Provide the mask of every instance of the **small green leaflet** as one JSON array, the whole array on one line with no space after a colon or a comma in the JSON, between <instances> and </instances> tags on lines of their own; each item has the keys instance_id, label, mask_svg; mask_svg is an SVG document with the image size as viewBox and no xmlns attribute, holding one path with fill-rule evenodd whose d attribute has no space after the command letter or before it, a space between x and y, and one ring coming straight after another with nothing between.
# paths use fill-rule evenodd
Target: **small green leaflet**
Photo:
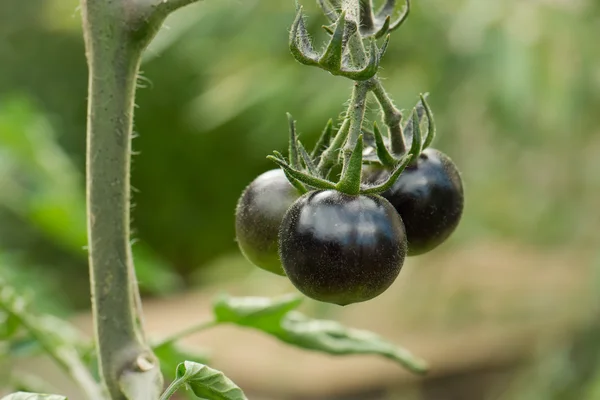
<instances>
[{"instance_id":1,"label":"small green leaflet","mask_svg":"<svg viewBox=\"0 0 600 400\"><path fill-rule=\"evenodd\" d=\"M415 106L416 111L419 123L419 124L424 123L428 128L428 123L427 118L422 118L427 115L426 109L422 101L420 99ZM413 125L410 116L406 121L403 127L403 132L406 142L412 144L413 132ZM423 95L425 99L428 97L428 93Z\"/></svg>"},{"instance_id":2,"label":"small green leaflet","mask_svg":"<svg viewBox=\"0 0 600 400\"><path fill-rule=\"evenodd\" d=\"M31 393L21 392L17 392L4 397L0 400L67 400L67 398L63 396L57 395L43 394Z\"/></svg>"},{"instance_id":3,"label":"small green leaflet","mask_svg":"<svg viewBox=\"0 0 600 400\"><path fill-rule=\"evenodd\" d=\"M179 381L179 385L184 384L195 393L194 394L200 398L210 400L248 400L241 389L221 372L205 365L189 361L185 361L177 366L177 378L176 382Z\"/></svg>"},{"instance_id":4,"label":"small green leaflet","mask_svg":"<svg viewBox=\"0 0 600 400\"><path fill-rule=\"evenodd\" d=\"M411 371L417 373L425 373L427 369L426 362L414 356L407 350L391 343L371 332L344 327L341 323L333 321L311 319L293 310L298 307L301 302L301 298L296 296L285 296L274 299L258 297L246 297L238 298L222 296L214 303L214 312L216 320L222 323L231 323L259 330L269 334L286 343L309 350L318 351L334 355L369 354L379 355L395 361Z\"/></svg>"}]
</instances>

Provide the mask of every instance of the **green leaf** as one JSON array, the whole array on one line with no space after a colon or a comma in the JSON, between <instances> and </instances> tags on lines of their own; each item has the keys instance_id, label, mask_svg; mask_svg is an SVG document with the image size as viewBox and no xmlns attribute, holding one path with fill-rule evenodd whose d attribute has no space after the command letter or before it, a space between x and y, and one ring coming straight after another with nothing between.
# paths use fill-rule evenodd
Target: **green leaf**
<instances>
[{"instance_id":1,"label":"green leaf","mask_svg":"<svg viewBox=\"0 0 600 400\"><path fill-rule=\"evenodd\" d=\"M324 190L336 188L335 184L329 181L297 170L293 168L287 163L276 156L270 155L266 158L274 162L282 168L286 174L286 176L290 176L295 179L309 186Z\"/></svg>"},{"instance_id":2,"label":"green leaf","mask_svg":"<svg viewBox=\"0 0 600 400\"><path fill-rule=\"evenodd\" d=\"M263 297L231 297L224 294L214 302L213 310L216 320L223 323L234 323L238 325L250 327L267 332L274 332L280 330L280 322L285 315L290 311L296 309L301 303L303 298L296 295L287 295L272 299Z\"/></svg>"},{"instance_id":3,"label":"green leaf","mask_svg":"<svg viewBox=\"0 0 600 400\"><path fill-rule=\"evenodd\" d=\"M302 11L302 7L297 7L297 13L290 32L289 41L289 47L292 54L297 61L305 65L310 65L314 66L318 65L318 55L315 51L309 37L309 35L304 22Z\"/></svg>"},{"instance_id":4,"label":"green leaf","mask_svg":"<svg viewBox=\"0 0 600 400\"><path fill-rule=\"evenodd\" d=\"M370 354L383 356L400 364L415 373L425 373L427 368L425 362L414 356L408 351L385 340L376 334L366 331L349 328L333 321L311 319L294 310L300 305L301 298L288 295L273 299L258 297L247 297L237 298L225 296L220 297L214 304L214 310L215 318L221 322L227 322L259 330L269 334L284 342L304 349L322 352L335 355Z\"/></svg>"},{"instance_id":5,"label":"green leaf","mask_svg":"<svg viewBox=\"0 0 600 400\"><path fill-rule=\"evenodd\" d=\"M345 327L340 323L333 321L311 319L297 312L290 312L281 322L281 330L277 336L282 341L305 349L324 352L335 355L366 354L376 354L392 360L402 365L411 371L417 373L424 373L428 370L426 363L414 356L407 350L397 346L385 340L378 335L372 332Z\"/></svg>"},{"instance_id":6,"label":"green leaf","mask_svg":"<svg viewBox=\"0 0 600 400\"><path fill-rule=\"evenodd\" d=\"M200 398L208 400L247 400L247 398L238 386L221 372L205 365L189 361L185 361L177 366L177 379L167 390L166 395L170 397L176 389L184 385L193 391L193 393Z\"/></svg>"},{"instance_id":7,"label":"green leaf","mask_svg":"<svg viewBox=\"0 0 600 400\"><path fill-rule=\"evenodd\" d=\"M33 393L21 392L17 392L4 397L0 400L67 400L67 398L63 396L57 395L45 394Z\"/></svg>"},{"instance_id":8,"label":"green leaf","mask_svg":"<svg viewBox=\"0 0 600 400\"><path fill-rule=\"evenodd\" d=\"M316 166L308 153L300 141L298 143L298 149L304 165L310 174L319 176L319 173L316 167Z\"/></svg>"},{"instance_id":9,"label":"green leaf","mask_svg":"<svg viewBox=\"0 0 600 400\"><path fill-rule=\"evenodd\" d=\"M378 185L361 189L361 194L380 194L386 191L393 186L401 174L412 159L413 155L409 154L401 159L399 163L392 172L386 181Z\"/></svg>"},{"instance_id":10,"label":"green leaf","mask_svg":"<svg viewBox=\"0 0 600 400\"><path fill-rule=\"evenodd\" d=\"M374 123L374 127L373 132L375 143L377 156L381 164L389 168L392 168L396 166L398 162L389 152L384 141L384 139L376 123Z\"/></svg>"},{"instance_id":11,"label":"green leaf","mask_svg":"<svg viewBox=\"0 0 600 400\"><path fill-rule=\"evenodd\" d=\"M426 100L427 94L420 94L420 104L424 108L427 118L427 127L428 125L427 135L423 145L423 150L429 147L435 138L436 134L436 128L433 113L429 105Z\"/></svg>"},{"instance_id":12,"label":"green leaf","mask_svg":"<svg viewBox=\"0 0 600 400\"><path fill-rule=\"evenodd\" d=\"M411 162L416 163L421 153L422 149L422 137L420 123L417 110L415 107L412 112L411 117L412 132L413 134L411 147L409 152L413 157Z\"/></svg>"},{"instance_id":13,"label":"green leaf","mask_svg":"<svg viewBox=\"0 0 600 400\"><path fill-rule=\"evenodd\" d=\"M334 31L328 45L325 50L324 54L319 58L319 64L332 73L336 73L341 69L343 49L343 45L345 26L345 13L343 10L334 26Z\"/></svg>"}]
</instances>

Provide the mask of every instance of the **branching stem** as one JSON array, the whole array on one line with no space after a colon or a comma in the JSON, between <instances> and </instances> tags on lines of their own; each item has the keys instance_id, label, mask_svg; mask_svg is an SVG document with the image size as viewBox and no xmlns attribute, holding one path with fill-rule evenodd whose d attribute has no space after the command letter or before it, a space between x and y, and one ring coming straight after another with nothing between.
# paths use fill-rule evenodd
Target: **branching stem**
<instances>
[{"instance_id":1,"label":"branching stem","mask_svg":"<svg viewBox=\"0 0 600 400\"><path fill-rule=\"evenodd\" d=\"M374 76L372 90L384 114L384 122L388 128L389 136L391 143L392 152L396 155L403 155L406 151L406 146L401 126L402 116L401 112L396 107L384 88L380 81L377 77Z\"/></svg>"}]
</instances>

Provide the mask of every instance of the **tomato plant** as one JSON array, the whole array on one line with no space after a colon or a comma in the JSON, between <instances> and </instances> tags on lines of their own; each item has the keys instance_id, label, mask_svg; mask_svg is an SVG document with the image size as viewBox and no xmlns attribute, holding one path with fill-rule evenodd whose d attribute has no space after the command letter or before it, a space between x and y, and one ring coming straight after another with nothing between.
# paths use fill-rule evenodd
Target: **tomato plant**
<instances>
[{"instance_id":1,"label":"tomato plant","mask_svg":"<svg viewBox=\"0 0 600 400\"><path fill-rule=\"evenodd\" d=\"M375 13L371 0L322 0L318 1L330 23L324 27L330 36L323 52L316 51L309 37L300 6L290 31L289 48L293 57L302 64L314 66L353 81L348 107L335 128L331 119L312 153L307 152L296 133L295 122L288 114L290 132L287 158L277 151L267 157L282 169L265 172L249 184L239 200L235 219L238 244L244 255L258 267L287 277L302 293L317 300L343 305L370 300L387 290L400 274L408 249L432 248L455 228L462 211L462 187L456 169L442 153L427 149L435 136L434 118L423 96L404 130L401 125L403 117L385 90L377 72L392 32L401 26L410 12L409 0L392 22L396 0L389 0ZM130 163L135 89L142 54L170 13L196 0L81 0L89 76L87 147L87 211L91 293L95 333L93 345L56 318L35 315L15 291L0 280L0 317L12 324L5 334L10 340L29 340L39 345L66 371L90 400L165 400L184 387L199 398L214 400L247 400L243 390L221 372L193 359L177 345L186 335L227 323L256 329L290 345L331 354L378 354L394 361L413 372L424 373L428 368L423 361L372 333L346 328L333 321L314 320L295 311L303 297L287 295L277 299L223 296L215 301L210 319L155 343L147 340L141 312L142 305L130 245ZM365 112L371 93L379 104L388 133L386 139L375 125L372 133L366 129ZM396 200L395 194L410 192L414 182L428 181L417 191L431 192L415 200L409 211ZM64 397L17 392L3 400L34 399L60 399ZM172 365L176 358L178 363L165 390L160 363ZM417 246L410 236L437 229L438 233ZM423 141L419 117L426 113L429 129ZM452 220L442 212L429 220L425 217L445 207L456 214ZM381 179L370 179L369 167L386 171ZM374 147L376 157L366 157L364 143ZM412 134L410 149L406 147L409 127ZM451 180L454 192L445 186Z\"/></svg>"}]
</instances>

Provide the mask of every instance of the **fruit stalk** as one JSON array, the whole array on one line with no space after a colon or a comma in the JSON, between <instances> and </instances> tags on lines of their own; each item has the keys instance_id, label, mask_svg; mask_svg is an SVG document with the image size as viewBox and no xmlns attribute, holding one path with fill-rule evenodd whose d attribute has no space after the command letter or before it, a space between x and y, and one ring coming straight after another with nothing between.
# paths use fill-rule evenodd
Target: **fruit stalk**
<instances>
[{"instance_id":1,"label":"fruit stalk","mask_svg":"<svg viewBox=\"0 0 600 400\"><path fill-rule=\"evenodd\" d=\"M385 90L379 79L373 79L372 90L384 114L384 121L388 129L392 153L398 155L403 155L406 151L406 145L405 143L401 125L402 116L401 111L397 109L392 100Z\"/></svg>"},{"instance_id":2,"label":"fruit stalk","mask_svg":"<svg viewBox=\"0 0 600 400\"><path fill-rule=\"evenodd\" d=\"M366 81L356 81L354 84L350 102L346 117L350 123L349 127L348 138L344 146L344 169L348 167L348 162L356 145L358 138L361 133L363 120L365 115L367 97L371 84L372 86L371 80Z\"/></svg>"}]
</instances>

